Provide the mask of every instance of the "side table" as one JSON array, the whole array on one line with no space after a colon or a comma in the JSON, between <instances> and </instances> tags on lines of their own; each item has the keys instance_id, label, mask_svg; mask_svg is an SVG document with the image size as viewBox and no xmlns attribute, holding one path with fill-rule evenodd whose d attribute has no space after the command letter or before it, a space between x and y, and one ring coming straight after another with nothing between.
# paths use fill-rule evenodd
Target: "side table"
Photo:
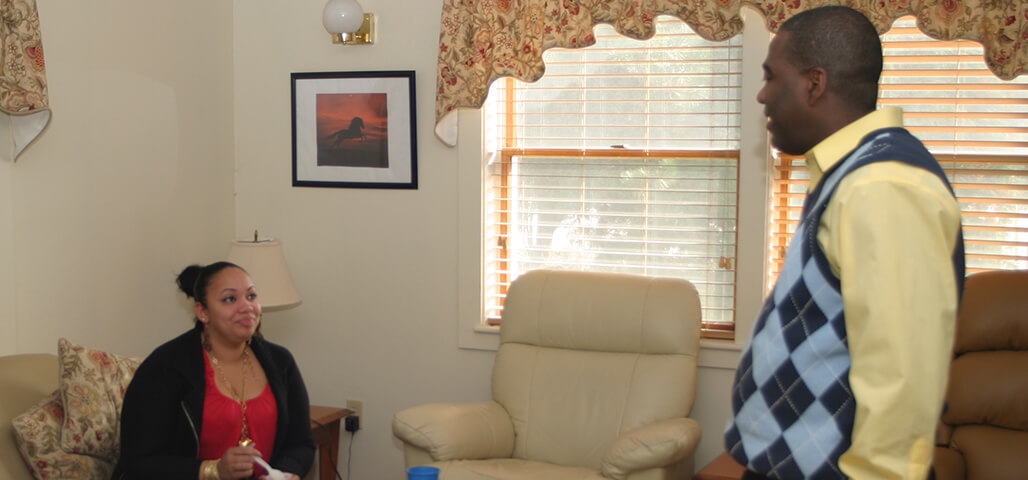
<instances>
[{"instance_id":1,"label":"side table","mask_svg":"<svg viewBox=\"0 0 1028 480\"><path fill-rule=\"evenodd\" d=\"M332 480L336 478L336 463L338 459L341 420L354 412L346 408L310 405L311 427L314 441L318 451L318 460L320 480Z\"/></svg>"},{"instance_id":2,"label":"side table","mask_svg":"<svg viewBox=\"0 0 1028 480\"><path fill-rule=\"evenodd\" d=\"M722 453L693 476L693 480L737 480L741 479L746 469L739 464L727 453Z\"/></svg>"}]
</instances>

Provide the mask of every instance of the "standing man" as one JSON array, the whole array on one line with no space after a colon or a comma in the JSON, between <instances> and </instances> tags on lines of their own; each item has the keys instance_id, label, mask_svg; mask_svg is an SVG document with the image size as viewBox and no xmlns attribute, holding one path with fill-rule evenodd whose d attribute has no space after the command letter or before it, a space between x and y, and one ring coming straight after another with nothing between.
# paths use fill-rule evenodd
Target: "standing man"
<instances>
[{"instance_id":1,"label":"standing man","mask_svg":"<svg viewBox=\"0 0 1028 480\"><path fill-rule=\"evenodd\" d=\"M902 127L902 111L893 108L875 109L883 59L880 40L872 23L860 13L847 7L825 7L801 12L784 23L772 41L763 67L765 83L756 100L765 106L772 145L788 154L805 154L811 179L801 221L791 243L782 271L754 326L753 334L741 358L732 392L733 416L725 435L727 451L749 470L745 479L924 479L929 475L936 427L942 412L964 266L959 206L939 165L923 145Z\"/></svg>"}]
</instances>

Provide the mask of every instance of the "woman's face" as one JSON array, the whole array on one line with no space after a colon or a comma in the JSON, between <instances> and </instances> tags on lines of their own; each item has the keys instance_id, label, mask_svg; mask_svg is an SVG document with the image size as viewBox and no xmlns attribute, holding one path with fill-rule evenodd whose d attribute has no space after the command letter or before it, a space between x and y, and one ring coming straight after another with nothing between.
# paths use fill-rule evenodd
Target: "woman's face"
<instances>
[{"instance_id":1,"label":"woman's face","mask_svg":"<svg viewBox=\"0 0 1028 480\"><path fill-rule=\"evenodd\" d=\"M215 274L211 279L207 287L207 307L197 302L195 306L197 317L206 325L208 334L215 338L230 343L244 342L250 339L256 331L261 317L261 306L257 299L257 293L251 280L245 272L238 268L228 267Z\"/></svg>"}]
</instances>

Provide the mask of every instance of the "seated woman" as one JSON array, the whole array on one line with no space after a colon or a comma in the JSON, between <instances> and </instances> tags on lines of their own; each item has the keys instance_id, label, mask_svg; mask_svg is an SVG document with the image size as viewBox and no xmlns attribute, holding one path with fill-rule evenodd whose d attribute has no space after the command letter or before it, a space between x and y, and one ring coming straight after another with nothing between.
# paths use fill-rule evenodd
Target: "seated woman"
<instances>
[{"instance_id":1,"label":"seated woman","mask_svg":"<svg viewBox=\"0 0 1028 480\"><path fill-rule=\"evenodd\" d=\"M205 266L186 267L177 278L178 287L195 302L195 328L156 348L140 366L126 392L121 416L121 454L113 479L184 479L217 480L264 478L265 472L254 464L253 457L262 457L275 469L285 472L290 480L298 480L306 474L312 463L315 449L310 427L309 404L306 388L290 351L263 339L257 331L262 316L256 289L244 269L224 261Z\"/></svg>"}]
</instances>

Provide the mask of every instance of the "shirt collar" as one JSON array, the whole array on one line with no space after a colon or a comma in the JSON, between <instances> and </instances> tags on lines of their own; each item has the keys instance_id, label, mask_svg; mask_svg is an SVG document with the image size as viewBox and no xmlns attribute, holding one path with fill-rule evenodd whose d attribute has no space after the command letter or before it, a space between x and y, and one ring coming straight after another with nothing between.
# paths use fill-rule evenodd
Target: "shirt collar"
<instances>
[{"instance_id":1,"label":"shirt collar","mask_svg":"<svg viewBox=\"0 0 1028 480\"><path fill-rule=\"evenodd\" d=\"M885 128L902 127L902 109L895 107L886 107L874 111L840 129L816 145L805 154L810 180L808 191L814 189L820 181L824 172L830 169L858 146L861 140L870 132Z\"/></svg>"}]
</instances>

